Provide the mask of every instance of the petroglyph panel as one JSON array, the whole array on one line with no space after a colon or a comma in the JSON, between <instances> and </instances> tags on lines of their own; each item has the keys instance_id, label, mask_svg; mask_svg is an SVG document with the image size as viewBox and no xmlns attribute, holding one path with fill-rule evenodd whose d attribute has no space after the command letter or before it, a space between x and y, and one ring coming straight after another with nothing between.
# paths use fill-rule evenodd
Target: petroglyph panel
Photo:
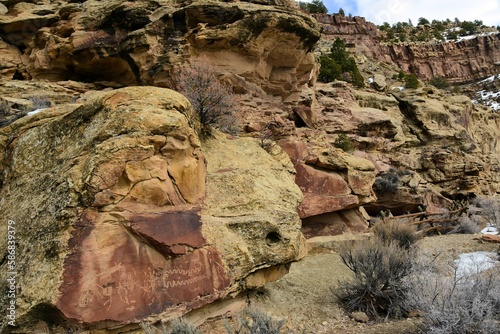
<instances>
[{"instance_id":1,"label":"petroglyph panel","mask_svg":"<svg viewBox=\"0 0 500 334\"><path fill-rule=\"evenodd\" d=\"M131 233L129 229L114 222L92 222L87 220L82 222L83 229L75 234L75 238L80 238L80 245L66 261L63 277L65 282L60 289L61 295L57 304L63 313L68 317L90 322L106 320L123 321L142 318L151 314L163 312L171 306L199 303L203 298L216 298L229 284L219 252L210 246L196 245L204 247L189 250L191 251L185 255L169 257L161 253L144 240ZM172 233L183 240L183 233ZM183 226L174 226L173 231L179 231ZM113 244L106 242L110 237L114 240ZM184 221L180 218L179 224ZM99 217L93 216L93 220ZM174 237L171 241L176 242Z\"/></svg>"}]
</instances>

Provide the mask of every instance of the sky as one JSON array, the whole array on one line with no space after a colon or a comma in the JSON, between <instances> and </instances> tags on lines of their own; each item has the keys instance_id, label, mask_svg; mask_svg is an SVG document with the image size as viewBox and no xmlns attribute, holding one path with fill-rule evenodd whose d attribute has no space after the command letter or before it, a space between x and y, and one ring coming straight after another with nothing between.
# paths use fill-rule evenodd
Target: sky
<instances>
[{"instance_id":1,"label":"sky","mask_svg":"<svg viewBox=\"0 0 500 334\"><path fill-rule=\"evenodd\" d=\"M361 16L374 23L380 25L386 22L392 24L398 22L408 22L409 18L415 26L418 22L419 17L423 17L431 21L434 19L441 20L458 18L462 21L466 21L482 20L485 25L490 26L496 26L500 25L500 0L422 0L417 1L403 0L322 0L331 13L337 13L340 7L343 9L346 15L351 14L357 16Z\"/></svg>"}]
</instances>

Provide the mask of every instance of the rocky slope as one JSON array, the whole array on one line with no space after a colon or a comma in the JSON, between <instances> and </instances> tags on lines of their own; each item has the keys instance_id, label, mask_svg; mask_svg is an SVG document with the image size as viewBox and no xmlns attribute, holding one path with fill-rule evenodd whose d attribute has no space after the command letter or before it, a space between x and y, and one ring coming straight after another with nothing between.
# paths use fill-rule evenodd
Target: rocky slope
<instances>
[{"instance_id":1,"label":"rocky slope","mask_svg":"<svg viewBox=\"0 0 500 334\"><path fill-rule=\"evenodd\" d=\"M337 33L348 39L370 88L359 90L344 82L316 83L317 67L313 53L320 36L320 24L287 1L231 1L137 2L87 0L82 3L47 1L32 3L2 0L4 15L0 15L1 59L0 105L3 113L0 131L0 214L17 223L19 243L16 250L18 267L17 320L21 331L32 331L40 320L53 332L63 332L79 326L93 330L133 332L141 321L164 321L262 285L287 273L289 263L305 256L304 237L366 231L371 215L390 208L395 215L423 207L432 212L452 206L452 200L476 194L500 194L500 115L460 95L451 95L432 87L404 90L392 77L399 69L383 55L390 55L379 42L376 27L360 18L317 16L325 32L318 46L324 49ZM239 99L240 135L235 137L218 133L212 138L199 141L200 125L187 100L179 94L161 87L170 86L171 67L203 55L220 71L220 78L234 87ZM393 166L404 172L396 192L374 191L373 183ZM1 261L1 281L6 283L7 261ZM7 239L0 240L0 252L7 257ZM48 102L48 108L37 110L40 99ZM0 234L5 234L8 225L1 224ZM3 322L3 332L12 330Z\"/></svg>"}]
</instances>

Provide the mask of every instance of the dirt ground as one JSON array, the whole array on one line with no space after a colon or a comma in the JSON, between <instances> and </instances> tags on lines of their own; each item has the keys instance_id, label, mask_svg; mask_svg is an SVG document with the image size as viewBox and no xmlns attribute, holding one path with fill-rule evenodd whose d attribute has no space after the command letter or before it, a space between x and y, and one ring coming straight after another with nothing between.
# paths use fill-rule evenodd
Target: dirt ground
<instances>
[{"instance_id":1,"label":"dirt ground","mask_svg":"<svg viewBox=\"0 0 500 334\"><path fill-rule=\"evenodd\" d=\"M337 286L339 281L350 277L351 273L347 267L343 264L338 253L333 250L323 249L318 253L312 253L299 262L292 264L290 272L278 281L268 284L260 291L254 293L248 298L249 304L287 321L287 327L301 334L304 328L306 333L377 334L417 333L421 319L415 318L377 323L372 322L360 323L353 320L335 303L331 290ZM419 248L431 256L439 255L441 259L454 259L461 253L480 251L496 252L500 250L499 244L485 243L479 240L479 235L456 235L450 235L427 237L418 242ZM220 319L204 324L200 329L205 333L227 333L224 329L224 323L232 323L233 319Z\"/></svg>"}]
</instances>

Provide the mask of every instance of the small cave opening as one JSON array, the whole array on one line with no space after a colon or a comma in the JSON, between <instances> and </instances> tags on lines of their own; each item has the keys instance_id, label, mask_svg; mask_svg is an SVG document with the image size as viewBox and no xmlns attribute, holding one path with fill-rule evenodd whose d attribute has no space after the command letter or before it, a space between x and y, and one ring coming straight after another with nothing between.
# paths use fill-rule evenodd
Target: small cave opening
<instances>
[{"instance_id":1,"label":"small cave opening","mask_svg":"<svg viewBox=\"0 0 500 334\"><path fill-rule=\"evenodd\" d=\"M308 127L306 123L302 118L297 112L293 111L289 116L288 118L293 121L296 128L303 128Z\"/></svg>"},{"instance_id":2,"label":"small cave opening","mask_svg":"<svg viewBox=\"0 0 500 334\"><path fill-rule=\"evenodd\" d=\"M118 57L108 57L95 59L93 55L85 54L80 55L75 62L74 72L78 80L85 82L95 82L104 81L115 82L124 85L133 85L137 84L136 75L131 67L130 63L125 60Z\"/></svg>"},{"instance_id":3,"label":"small cave opening","mask_svg":"<svg viewBox=\"0 0 500 334\"><path fill-rule=\"evenodd\" d=\"M282 237L278 232L274 231L270 232L266 235L266 243L269 245L273 245L281 242L282 241Z\"/></svg>"},{"instance_id":4,"label":"small cave opening","mask_svg":"<svg viewBox=\"0 0 500 334\"><path fill-rule=\"evenodd\" d=\"M29 320L28 319L28 323L32 323L34 324L41 320L43 320L50 327L62 325L66 328L71 327L71 323L59 309L55 306L51 304L45 303L41 303L31 308L27 315Z\"/></svg>"},{"instance_id":5,"label":"small cave opening","mask_svg":"<svg viewBox=\"0 0 500 334\"><path fill-rule=\"evenodd\" d=\"M26 79L19 70L16 70L13 76L13 79L16 80L26 80Z\"/></svg>"}]
</instances>

